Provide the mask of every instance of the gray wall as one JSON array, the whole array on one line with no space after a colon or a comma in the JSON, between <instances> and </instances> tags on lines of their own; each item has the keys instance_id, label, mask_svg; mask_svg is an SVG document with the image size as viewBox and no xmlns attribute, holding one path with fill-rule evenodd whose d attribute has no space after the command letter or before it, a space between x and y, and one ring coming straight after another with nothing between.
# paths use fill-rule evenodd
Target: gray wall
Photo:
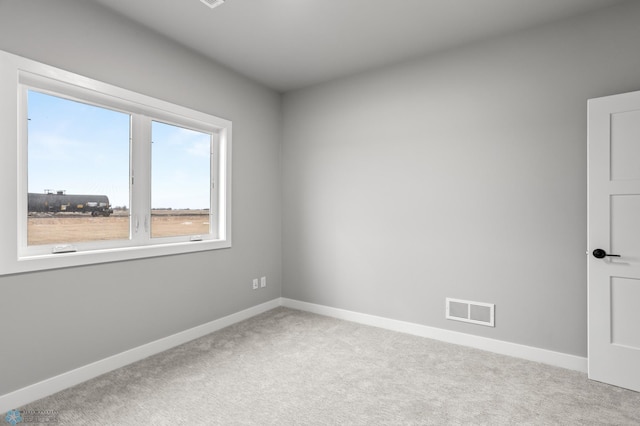
<instances>
[{"instance_id":1,"label":"gray wall","mask_svg":"<svg viewBox=\"0 0 640 426\"><path fill-rule=\"evenodd\" d=\"M233 121L233 245L231 249L0 277L0 389L0 395L129 349L278 297L281 293L281 278L280 95L264 88L161 37L88 2L67 0L2 0L0 4L0 49L128 89L228 119ZM268 276L268 289L251 290L251 278ZM0 144L12 144L16 141L4 140Z\"/></svg>"},{"instance_id":2,"label":"gray wall","mask_svg":"<svg viewBox=\"0 0 640 426\"><path fill-rule=\"evenodd\" d=\"M640 89L640 2L630 1L620 6L535 29L477 43L429 57L286 94L283 107L283 297L524 344L586 357L587 322L586 299L586 102L589 98ZM496 328L491 328L444 320L445 296L496 304Z\"/></svg>"}]
</instances>

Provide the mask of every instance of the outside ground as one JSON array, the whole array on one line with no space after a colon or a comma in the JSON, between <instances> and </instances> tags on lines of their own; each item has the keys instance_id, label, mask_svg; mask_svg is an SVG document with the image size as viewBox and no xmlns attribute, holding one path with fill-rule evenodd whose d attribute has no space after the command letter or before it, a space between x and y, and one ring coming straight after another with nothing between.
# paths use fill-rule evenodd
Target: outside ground
<instances>
[{"instance_id":1,"label":"outside ground","mask_svg":"<svg viewBox=\"0 0 640 426\"><path fill-rule=\"evenodd\" d=\"M37 245L63 243L74 243L86 241L128 239L129 235L129 211L115 211L113 215L106 217L101 216L93 217L88 214L62 213L52 214L30 214L28 221L28 245ZM152 237L158 237L205 234L209 233L209 210L153 210L151 224Z\"/></svg>"}]
</instances>

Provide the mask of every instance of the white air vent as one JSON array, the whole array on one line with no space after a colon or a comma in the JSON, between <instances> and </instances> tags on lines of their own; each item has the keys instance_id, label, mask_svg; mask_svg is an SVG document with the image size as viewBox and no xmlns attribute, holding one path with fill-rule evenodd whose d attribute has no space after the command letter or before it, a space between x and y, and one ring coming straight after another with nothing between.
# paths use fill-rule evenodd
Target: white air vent
<instances>
[{"instance_id":1,"label":"white air vent","mask_svg":"<svg viewBox=\"0 0 640 426\"><path fill-rule=\"evenodd\" d=\"M446 318L449 319L487 326L494 327L495 309L495 305L486 303L468 301L458 299L446 298Z\"/></svg>"},{"instance_id":2,"label":"white air vent","mask_svg":"<svg viewBox=\"0 0 640 426\"><path fill-rule=\"evenodd\" d=\"M225 0L202 0L200 1L212 9L224 3Z\"/></svg>"}]
</instances>

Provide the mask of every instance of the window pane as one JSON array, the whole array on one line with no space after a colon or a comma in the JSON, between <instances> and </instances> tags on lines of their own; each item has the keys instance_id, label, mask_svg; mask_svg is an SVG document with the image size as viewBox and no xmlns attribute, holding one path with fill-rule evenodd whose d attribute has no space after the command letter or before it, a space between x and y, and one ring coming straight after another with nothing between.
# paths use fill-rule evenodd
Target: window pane
<instances>
[{"instance_id":1,"label":"window pane","mask_svg":"<svg viewBox=\"0 0 640 426\"><path fill-rule=\"evenodd\" d=\"M151 238L210 234L211 143L211 134L196 131L165 123L152 121L152 148L151 223Z\"/></svg>"},{"instance_id":2,"label":"window pane","mask_svg":"<svg viewBox=\"0 0 640 426\"><path fill-rule=\"evenodd\" d=\"M129 239L129 169L130 115L123 113L30 90L28 96L28 216L27 224L28 245L37 245L125 239Z\"/></svg>"}]
</instances>

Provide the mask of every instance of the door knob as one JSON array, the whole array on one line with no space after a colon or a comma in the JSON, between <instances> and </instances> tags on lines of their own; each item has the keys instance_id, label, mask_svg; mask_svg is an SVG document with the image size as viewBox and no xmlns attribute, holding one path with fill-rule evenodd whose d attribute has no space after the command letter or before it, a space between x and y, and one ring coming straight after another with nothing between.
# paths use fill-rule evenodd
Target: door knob
<instances>
[{"instance_id":1,"label":"door knob","mask_svg":"<svg viewBox=\"0 0 640 426\"><path fill-rule=\"evenodd\" d=\"M593 256L599 259L601 259L605 257L620 257L620 255L612 254L607 254L605 250L601 249L595 249L592 254L593 254Z\"/></svg>"}]
</instances>

